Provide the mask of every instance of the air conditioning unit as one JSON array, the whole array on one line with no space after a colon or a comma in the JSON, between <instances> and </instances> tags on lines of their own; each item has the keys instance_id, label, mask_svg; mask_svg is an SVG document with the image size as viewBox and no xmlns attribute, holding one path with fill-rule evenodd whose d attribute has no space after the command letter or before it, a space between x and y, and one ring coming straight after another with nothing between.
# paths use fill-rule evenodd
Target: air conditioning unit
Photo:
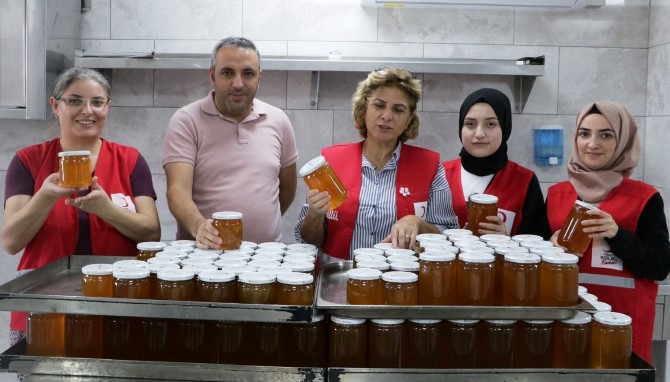
<instances>
[{"instance_id":1,"label":"air conditioning unit","mask_svg":"<svg viewBox=\"0 0 670 382\"><path fill-rule=\"evenodd\" d=\"M369 7L400 8L453 8L472 9L507 10L570 10L579 9L587 7L598 7L605 4L605 0L395 0L361 0L361 5Z\"/></svg>"}]
</instances>

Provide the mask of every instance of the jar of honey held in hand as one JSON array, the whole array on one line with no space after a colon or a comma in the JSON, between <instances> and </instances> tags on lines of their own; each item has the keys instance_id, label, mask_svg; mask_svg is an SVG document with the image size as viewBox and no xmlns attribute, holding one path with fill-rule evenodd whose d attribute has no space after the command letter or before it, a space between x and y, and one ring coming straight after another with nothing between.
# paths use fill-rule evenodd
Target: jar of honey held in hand
<instances>
[{"instance_id":1,"label":"jar of honey held in hand","mask_svg":"<svg viewBox=\"0 0 670 382\"><path fill-rule=\"evenodd\" d=\"M84 150L82 151L66 151L58 153L59 161L59 183L61 187L68 188L83 188L90 187L92 176L92 165L90 157L90 151Z\"/></svg>"},{"instance_id":2,"label":"jar of honey held in hand","mask_svg":"<svg viewBox=\"0 0 670 382\"><path fill-rule=\"evenodd\" d=\"M565 221L557 237L557 244L565 248L567 252L582 256L591 242L589 234L584 232L583 229L582 221L593 219L593 217L586 212L596 209L596 208L584 202L577 200Z\"/></svg>"},{"instance_id":3,"label":"jar of honey held in hand","mask_svg":"<svg viewBox=\"0 0 670 382\"><path fill-rule=\"evenodd\" d=\"M488 222L487 217L490 216L497 216L498 212L498 199L496 196L485 194L475 194L470 196L468 210L468 227L476 236L480 236L479 229L480 231L480 223L484 223Z\"/></svg>"},{"instance_id":4,"label":"jar of honey held in hand","mask_svg":"<svg viewBox=\"0 0 670 382\"><path fill-rule=\"evenodd\" d=\"M329 209L331 210L340 206L347 199L347 191L343 184L326 160L322 155L309 161L301 168L299 173L307 185L309 189L315 189L321 192L325 191L329 193L331 197L330 205Z\"/></svg>"},{"instance_id":5,"label":"jar of honey held in hand","mask_svg":"<svg viewBox=\"0 0 670 382\"><path fill-rule=\"evenodd\" d=\"M242 222L243 214L239 212L229 211L223 211L219 212L215 212L212 216L213 221L212 223L219 233L219 237L223 240L219 249L224 250L239 249L242 242L243 232L243 224Z\"/></svg>"}]
</instances>

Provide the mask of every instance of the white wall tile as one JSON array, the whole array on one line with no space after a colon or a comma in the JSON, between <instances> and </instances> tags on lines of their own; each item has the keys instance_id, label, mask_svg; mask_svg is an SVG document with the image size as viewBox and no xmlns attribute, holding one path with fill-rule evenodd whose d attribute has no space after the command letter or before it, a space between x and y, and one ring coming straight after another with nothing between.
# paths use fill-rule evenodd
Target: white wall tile
<instances>
[{"instance_id":1,"label":"white wall tile","mask_svg":"<svg viewBox=\"0 0 670 382\"><path fill-rule=\"evenodd\" d=\"M577 114L584 105L590 102L598 100L608 100L621 103L627 107L634 116L642 116L646 114L647 49L587 48L581 48L561 47L560 52L560 64L558 110L558 114Z\"/></svg>"},{"instance_id":2,"label":"white wall tile","mask_svg":"<svg viewBox=\"0 0 670 382\"><path fill-rule=\"evenodd\" d=\"M80 34L82 39L109 39L111 35L110 18L111 0L91 0L91 7L89 11L82 13L81 31Z\"/></svg>"},{"instance_id":3,"label":"white wall tile","mask_svg":"<svg viewBox=\"0 0 670 382\"><path fill-rule=\"evenodd\" d=\"M122 40L107 40L95 39L89 40L85 39L80 41L81 49L86 50L88 54L103 53L126 53L130 52L135 53L149 53L154 51L154 40L136 40L132 39Z\"/></svg>"},{"instance_id":4,"label":"white wall tile","mask_svg":"<svg viewBox=\"0 0 670 382\"><path fill-rule=\"evenodd\" d=\"M112 76L111 85L112 89L112 106L150 107L154 107L153 86L154 82L153 77L154 70L148 70L128 69L126 70L114 70Z\"/></svg>"},{"instance_id":5,"label":"white wall tile","mask_svg":"<svg viewBox=\"0 0 670 382\"><path fill-rule=\"evenodd\" d=\"M477 75L441 74L424 74L423 89L423 111L454 112L458 112L463 101L469 94L478 89L486 87L492 87L504 92L511 100L515 100L512 95L513 83L513 77L507 76Z\"/></svg>"},{"instance_id":6,"label":"white wall tile","mask_svg":"<svg viewBox=\"0 0 670 382\"><path fill-rule=\"evenodd\" d=\"M212 88L209 80L209 71L204 69L190 70L156 70L154 73L154 102L157 107L181 107L205 97L209 93Z\"/></svg>"},{"instance_id":7,"label":"white wall tile","mask_svg":"<svg viewBox=\"0 0 670 382\"><path fill-rule=\"evenodd\" d=\"M517 11L515 18L514 43L521 45L549 45L572 46L613 47L646 48L648 40L649 12L649 0L626 0L626 5L622 7L604 7L592 9L585 9L563 12L550 11L536 12Z\"/></svg>"},{"instance_id":8,"label":"white wall tile","mask_svg":"<svg viewBox=\"0 0 670 382\"><path fill-rule=\"evenodd\" d=\"M468 44L514 44L514 11L476 11L456 9L423 9L419 8L391 9L379 8L379 42L463 43Z\"/></svg>"},{"instance_id":9,"label":"white wall tile","mask_svg":"<svg viewBox=\"0 0 670 382\"><path fill-rule=\"evenodd\" d=\"M670 17L670 0L651 0L649 34L649 47L659 46L658 45L670 43L670 24L668 20Z\"/></svg>"},{"instance_id":10,"label":"white wall tile","mask_svg":"<svg viewBox=\"0 0 670 382\"><path fill-rule=\"evenodd\" d=\"M659 46L650 47L648 51L648 58L649 62L648 67L647 92L647 112L649 116L670 115L670 44L664 44Z\"/></svg>"},{"instance_id":11,"label":"white wall tile","mask_svg":"<svg viewBox=\"0 0 670 382\"><path fill-rule=\"evenodd\" d=\"M290 56L322 56L327 57L330 51L337 51L341 53L342 58L353 57L390 57L394 58L407 57L423 57L423 44L417 43L369 43L338 41L325 41L321 42L303 41L290 41L288 44Z\"/></svg>"},{"instance_id":12,"label":"white wall tile","mask_svg":"<svg viewBox=\"0 0 670 382\"><path fill-rule=\"evenodd\" d=\"M242 0L146 0L141 1L129 0L113 0L111 4L111 39L218 39L222 36L235 35L242 35Z\"/></svg>"},{"instance_id":13,"label":"white wall tile","mask_svg":"<svg viewBox=\"0 0 670 382\"><path fill-rule=\"evenodd\" d=\"M644 171L645 175L645 181L655 186L670 189L670 173L668 170L668 149L670 146L670 134L668 134L668 126L670 126L670 117L647 117L646 140L643 152L646 158ZM670 200L668 200L667 204L670 204Z\"/></svg>"}]
</instances>

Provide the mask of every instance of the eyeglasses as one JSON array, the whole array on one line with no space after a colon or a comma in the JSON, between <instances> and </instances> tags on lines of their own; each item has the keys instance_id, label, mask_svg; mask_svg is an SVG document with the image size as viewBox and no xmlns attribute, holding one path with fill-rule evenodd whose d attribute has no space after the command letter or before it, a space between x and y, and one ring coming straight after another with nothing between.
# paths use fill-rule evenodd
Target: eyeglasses
<instances>
[{"instance_id":1,"label":"eyeglasses","mask_svg":"<svg viewBox=\"0 0 670 382\"><path fill-rule=\"evenodd\" d=\"M57 100L65 102L66 105L73 108L78 108L83 106L88 103L91 107L91 108L100 110L101 109L108 104L112 100L101 98L96 98L89 100L83 98L79 98L75 97L73 98L61 97Z\"/></svg>"},{"instance_id":2,"label":"eyeglasses","mask_svg":"<svg viewBox=\"0 0 670 382\"><path fill-rule=\"evenodd\" d=\"M401 75L405 73L409 75L411 79L415 79L417 78L415 74L405 69L398 68L382 67L374 70L374 71L383 75L390 71L394 71L396 75L396 76Z\"/></svg>"}]
</instances>

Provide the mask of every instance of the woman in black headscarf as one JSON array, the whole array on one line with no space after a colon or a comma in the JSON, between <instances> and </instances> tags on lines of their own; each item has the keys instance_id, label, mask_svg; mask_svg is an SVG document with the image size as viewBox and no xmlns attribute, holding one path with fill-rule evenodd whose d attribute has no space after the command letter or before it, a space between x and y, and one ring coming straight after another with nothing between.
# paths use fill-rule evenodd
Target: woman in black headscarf
<instances>
[{"instance_id":1,"label":"woman in black headscarf","mask_svg":"<svg viewBox=\"0 0 670 382\"><path fill-rule=\"evenodd\" d=\"M459 119L459 137L463 146L458 158L444 163L447 177L452 194L454 210L458 217L460 226L464 226L467 220L467 201L472 194L483 193L498 196L498 216L489 216L486 223L480 223L480 227L466 227L474 232L478 230L479 234L495 233L508 235L527 234L535 234L547 239L550 235L543 195L537 178L534 172L509 160L507 156L507 144L512 128L512 115L510 101L503 93L495 89L485 88L471 93L461 105Z\"/></svg>"}]
</instances>

